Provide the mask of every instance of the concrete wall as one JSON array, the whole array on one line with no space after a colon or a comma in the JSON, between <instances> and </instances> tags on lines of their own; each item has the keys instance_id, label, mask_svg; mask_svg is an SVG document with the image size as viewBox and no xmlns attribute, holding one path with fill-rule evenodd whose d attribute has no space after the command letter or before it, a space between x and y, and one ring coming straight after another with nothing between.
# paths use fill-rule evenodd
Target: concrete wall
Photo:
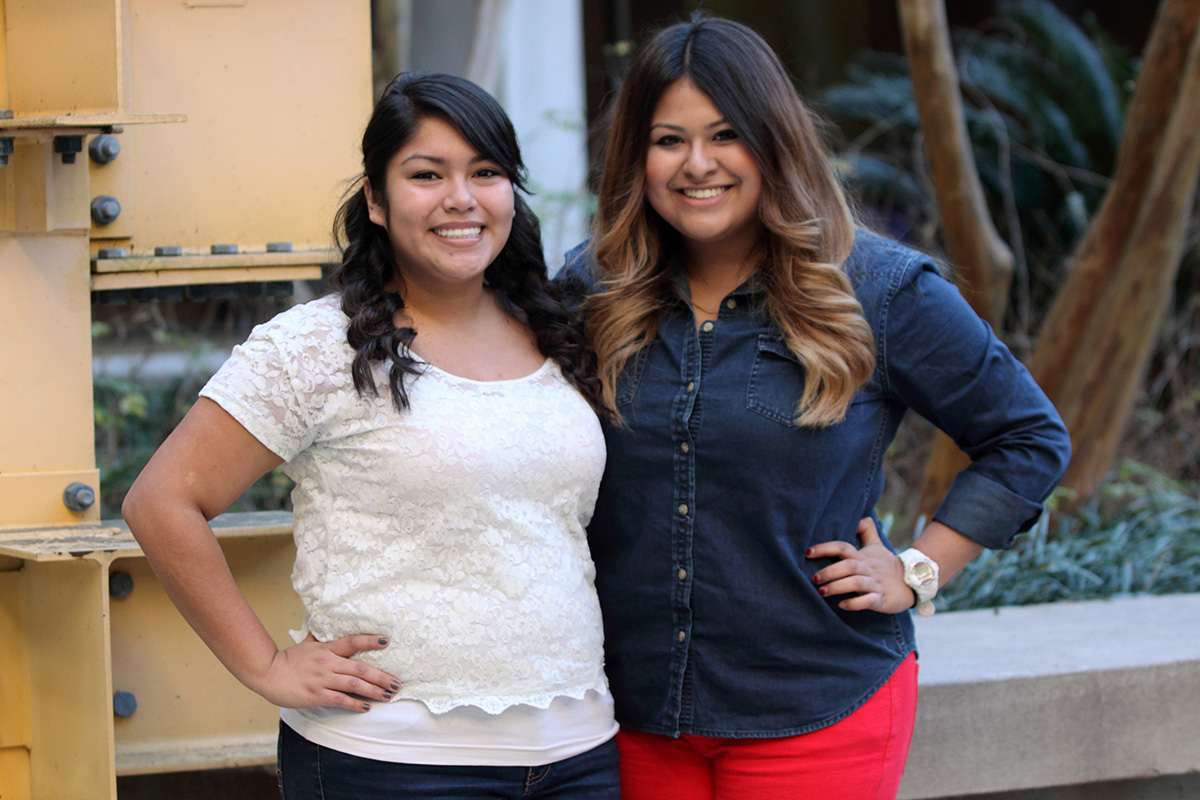
<instances>
[{"instance_id":1,"label":"concrete wall","mask_svg":"<svg viewBox=\"0 0 1200 800\"><path fill-rule=\"evenodd\" d=\"M901 800L995 796L995 800L1073 800L1077 797L1200 797L1195 774L1200 768L1200 595L1177 595L948 613L917 619L921 695L914 741L900 795ZM1133 795L1116 782L1186 775ZM1011 794L1030 790L1107 783L1116 788L1085 787L1072 790L1084 794Z\"/></svg>"}]
</instances>

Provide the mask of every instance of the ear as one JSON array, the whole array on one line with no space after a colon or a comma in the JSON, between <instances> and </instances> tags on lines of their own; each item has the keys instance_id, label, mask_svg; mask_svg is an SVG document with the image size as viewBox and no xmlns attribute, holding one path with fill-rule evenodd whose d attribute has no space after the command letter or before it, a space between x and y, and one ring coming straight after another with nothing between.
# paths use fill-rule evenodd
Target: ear
<instances>
[{"instance_id":1,"label":"ear","mask_svg":"<svg viewBox=\"0 0 1200 800\"><path fill-rule=\"evenodd\" d=\"M368 208L368 214L370 221L386 229L387 227L387 219L386 210L371 186L369 179L364 177L363 184L363 189Z\"/></svg>"}]
</instances>

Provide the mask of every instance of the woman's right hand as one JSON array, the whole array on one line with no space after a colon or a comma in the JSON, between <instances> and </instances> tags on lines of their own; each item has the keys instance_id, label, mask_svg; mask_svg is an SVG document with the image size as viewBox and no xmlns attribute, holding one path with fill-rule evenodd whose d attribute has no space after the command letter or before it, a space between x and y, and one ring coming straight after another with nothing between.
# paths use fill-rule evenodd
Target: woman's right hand
<instances>
[{"instance_id":1,"label":"woman's right hand","mask_svg":"<svg viewBox=\"0 0 1200 800\"><path fill-rule=\"evenodd\" d=\"M370 634L357 634L326 642L318 642L311 633L306 639L297 644L277 652L266 673L250 688L277 706L292 708L331 706L359 712L368 711L371 706L365 699L389 701L402 684L395 678L382 670L349 657L359 652L385 649L388 645L388 638Z\"/></svg>"}]
</instances>

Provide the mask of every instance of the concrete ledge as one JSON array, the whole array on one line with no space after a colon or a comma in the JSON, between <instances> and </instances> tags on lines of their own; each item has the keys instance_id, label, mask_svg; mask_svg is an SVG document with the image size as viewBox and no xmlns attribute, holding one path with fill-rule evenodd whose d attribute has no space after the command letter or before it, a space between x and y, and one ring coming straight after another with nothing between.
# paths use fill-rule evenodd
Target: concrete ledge
<instances>
[{"instance_id":1,"label":"concrete ledge","mask_svg":"<svg viewBox=\"0 0 1200 800\"><path fill-rule=\"evenodd\" d=\"M1200 595L1174 595L947 613L915 619L920 660L920 706L907 770L899 795L900 800L922 800L1188 773L1200 770Z\"/></svg>"}]
</instances>

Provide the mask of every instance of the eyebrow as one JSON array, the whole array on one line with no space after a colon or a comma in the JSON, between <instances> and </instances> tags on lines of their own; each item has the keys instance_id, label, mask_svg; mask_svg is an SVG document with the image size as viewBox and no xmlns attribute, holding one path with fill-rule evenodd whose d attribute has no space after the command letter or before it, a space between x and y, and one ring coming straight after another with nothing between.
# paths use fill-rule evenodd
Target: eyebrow
<instances>
[{"instance_id":1,"label":"eyebrow","mask_svg":"<svg viewBox=\"0 0 1200 800\"><path fill-rule=\"evenodd\" d=\"M660 127L675 131L683 132L686 129L682 126L664 122L658 122L651 125L651 129ZM704 127L710 129L724 125L730 124L727 119L722 118Z\"/></svg>"},{"instance_id":2,"label":"eyebrow","mask_svg":"<svg viewBox=\"0 0 1200 800\"><path fill-rule=\"evenodd\" d=\"M447 160L440 157L420 153L416 153L404 159L402 163L406 163L416 160L425 160L441 166L448 164ZM472 158L469 164L473 164L495 160L478 154L476 157Z\"/></svg>"}]
</instances>

